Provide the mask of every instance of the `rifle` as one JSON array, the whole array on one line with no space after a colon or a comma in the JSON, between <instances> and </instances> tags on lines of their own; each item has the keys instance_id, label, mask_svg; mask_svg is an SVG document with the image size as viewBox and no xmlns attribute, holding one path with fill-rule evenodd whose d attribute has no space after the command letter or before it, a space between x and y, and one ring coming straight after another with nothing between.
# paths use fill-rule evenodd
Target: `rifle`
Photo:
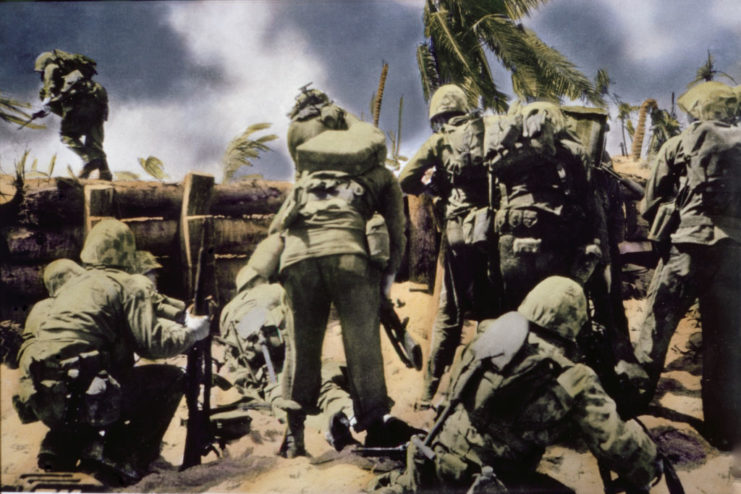
<instances>
[{"instance_id":1,"label":"rifle","mask_svg":"<svg viewBox=\"0 0 741 494\"><path fill-rule=\"evenodd\" d=\"M387 457L393 460L404 461L406 457L408 446L412 443L424 456L430 460L434 460L436 455L433 449L423 440L421 435L415 435L411 437L410 441L397 446L389 447L370 447L358 446L353 449L353 452L364 457Z\"/></svg>"},{"instance_id":2,"label":"rifle","mask_svg":"<svg viewBox=\"0 0 741 494\"><path fill-rule=\"evenodd\" d=\"M34 120L45 117L48 115L48 111L47 111L43 109L32 114L29 119L28 119L20 125L16 130L20 130L26 127L31 124Z\"/></svg>"},{"instance_id":3,"label":"rifle","mask_svg":"<svg viewBox=\"0 0 741 494\"><path fill-rule=\"evenodd\" d=\"M645 193L644 187L629 178L623 176L617 172L601 163L597 163L593 165L595 169L601 171L614 178L630 192L634 199L641 199Z\"/></svg>"},{"instance_id":4,"label":"rifle","mask_svg":"<svg viewBox=\"0 0 741 494\"><path fill-rule=\"evenodd\" d=\"M211 451L215 451L209 420L211 407L210 396L212 381L212 362L211 353L212 333L219 331L211 318L211 330L209 336L195 344L188 353L186 377L186 399L189 415L187 426L185 449L181 470L201 463L201 457ZM198 255L198 262L194 285L193 308L195 315L211 315L210 295L214 290L214 262L212 245L213 237L213 224L210 217L203 224ZM199 397L201 402L199 408Z\"/></svg>"},{"instance_id":5,"label":"rifle","mask_svg":"<svg viewBox=\"0 0 741 494\"><path fill-rule=\"evenodd\" d=\"M379 311L380 321L394 349L399 357L406 367L421 370L423 364L421 347L411 336L406 330L409 319L407 318L401 321L390 299L382 295Z\"/></svg>"}]
</instances>

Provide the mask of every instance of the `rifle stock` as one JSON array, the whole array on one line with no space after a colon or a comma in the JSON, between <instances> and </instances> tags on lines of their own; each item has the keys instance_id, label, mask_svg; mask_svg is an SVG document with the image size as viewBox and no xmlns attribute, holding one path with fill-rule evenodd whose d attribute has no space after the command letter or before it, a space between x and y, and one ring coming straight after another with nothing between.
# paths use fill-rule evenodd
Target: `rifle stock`
<instances>
[{"instance_id":1,"label":"rifle stock","mask_svg":"<svg viewBox=\"0 0 741 494\"><path fill-rule=\"evenodd\" d=\"M185 449L181 470L201 463L201 457L213 449L213 439L210 428L209 419L211 407L210 398L213 375L211 350L212 336L216 327L212 317L210 335L198 342L189 350L187 362L186 399L189 418L187 424ZM196 315L206 315L210 317L211 306L210 301L214 286L214 264L212 244L213 234L212 217L205 220L202 228L193 295L193 310Z\"/></svg>"},{"instance_id":2,"label":"rifle stock","mask_svg":"<svg viewBox=\"0 0 741 494\"><path fill-rule=\"evenodd\" d=\"M401 321L393 306L392 301L382 295L379 311L380 321L394 349L401 360L409 369L413 367L417 370L421 370L423 364L421 347L406 330L408 319Z\"/></svg>"}]
</instances>

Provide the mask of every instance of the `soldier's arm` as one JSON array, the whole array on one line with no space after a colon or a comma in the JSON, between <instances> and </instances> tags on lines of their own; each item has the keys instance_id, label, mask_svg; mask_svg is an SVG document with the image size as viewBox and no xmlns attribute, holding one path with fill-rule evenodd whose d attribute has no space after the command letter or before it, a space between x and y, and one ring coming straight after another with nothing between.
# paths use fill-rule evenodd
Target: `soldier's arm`
<instances>
[{"instance_id":1,"label":"soldier's arm","mask_svg":"<svg viewBox=\"0 0 741 494\"><path fill-rule=\"evenodd\" d=\"M406 239L405 233L406 219L404 214L403 197L402 191L396 178L390 171L384 168L383 171L386 176L385 184L383 193L379 197L379 213L383 216L386 223L389 234L390 256L388 265L386 270L386 274L395 274L399 269L405 247Z\"/></svg>"},{"instance_id":2,"label":"soldier's arm","mask_svg":"<svg viewBox=\"0 0 741 494\"><path fill-rule=\"evenodd\" d=\"M595 372L585 365L579 364L565 371L558 379L559 383L573 399L572 416L576 426L591 451L597 459L607 464L611 470L616 472L626 481L637 487L647 486L660 474L657 458L657 449L653 441L635 421L624 422L617 413L616 404L603 389Z\"/></svg>"},{"instance_id":3,"label":"soldier's arm","mask_svg":"<svg viewBox=\"0 0 741 494\"><path fill-rule=\"evenodd\" d=\"M129 328L133 337L137 353L141 356L148 359L168 358L184 352L197 340L196 334L185 326L169 319L158 317L156 307L157 294L150 282L145 277L133 276L124 282L124 309Z\"/></svg>"},{"instance_id":4,"label":"soldier's arm","mask_svg":"<svg viewBox=\"0 0 741 494\"><path fill-rule=\"evenodd\" d=\"M681 136L675 136L666 141L660 149L651 168L652 173L646 185L642 214L648 221L652 221L660 205L665 202L673 200L675 193L681 165L678 158L680 152Z\"/></svg>"},{"instance_id":5,"label":"soldier's arm","mask_svg":"<svg viewBox=\"0 0 741 494\"><path fill-rule=\"evenodd\" d=\"M423 181L423 177L428 170L436 165L439 160L438 153L442 137L436 133L426 141L402 170L399 176L399 181L402 192L413 195L419 195L426 191L426 185Z\"/></svg>"}]
</instances>

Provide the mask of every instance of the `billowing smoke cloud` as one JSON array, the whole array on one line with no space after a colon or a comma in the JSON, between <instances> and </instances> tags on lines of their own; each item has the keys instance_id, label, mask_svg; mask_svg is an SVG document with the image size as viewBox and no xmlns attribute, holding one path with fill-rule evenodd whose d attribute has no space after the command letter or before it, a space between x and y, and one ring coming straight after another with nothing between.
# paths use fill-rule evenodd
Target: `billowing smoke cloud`
<instances>
[{"instance_id":1,"label":"billowing smoke cloud","mask_svg":"<svg viewBox=\"0 0 741 494\"><path fill-rule=\"evenodd\" d=\"M229 141L252 123L269 122L280 139L245 173L261 173L268 178L285 179L292 177L292 165L285 150L286 116L299 87L310 81L352 112L370 120L370 103L384 61L390 64L380 124L382 129L396 131L399 100L403 95L402 155L410 156L430 133L415 60L415 48L422 39L422 0L348 2L344 0L326 0L321 2L254 0L247 2L87 2L77 3L13 2L0 4L0 92L38 105L39 76L32 71L34 58L42 51L56 48L88 54L98 62L98 79L109 91L110 109L105 145L113 171L141 172L136 158L152 155L161 158L172 179L178 180L189 170L207 171L221 178L221 156ZM552 0L523 22L571 59L590 78L601 68L607 69L613 81L611 89L621 100L637 105L647 98L655 98L662 108L670 108L672 91L679 96L711 51L718 68L741 82L741 8L736 0L666 0L647 2L640 0ZM79 171L79 159L62 145L58 137L58 117L46 118L46 131L17 130L12 126L0 123L0 165L7 171L26 148L43 166L56 152L60 171L68 164ZM614 106L607 150L617 153L620 134ZM506 90L508 75L495 67L497 82Z\"/></svg>"}]
</instances>

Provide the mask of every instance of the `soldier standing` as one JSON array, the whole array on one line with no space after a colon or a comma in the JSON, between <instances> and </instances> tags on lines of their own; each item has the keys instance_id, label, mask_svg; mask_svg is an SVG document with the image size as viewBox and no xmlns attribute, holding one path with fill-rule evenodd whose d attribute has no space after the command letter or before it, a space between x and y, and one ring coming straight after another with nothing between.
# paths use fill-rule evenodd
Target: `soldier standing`
<instances>
[{"instance_id":1,"label":"soldier standing","mask_svg":"<svg viewBox=\"0 0 741 494\"><path fill-rule=\"evenodd\" d=\"M186 312L184 325L157 317L153 300L155 293L153 285L144 277L127 273L134 268L135 243L132 231L118 220L104 219L93 227L87 237L80 256L86 271L67 282L58 292L35 336L24 350L20 364L25 376L31 380L34 390L28 401L32 413L50 429L42 443L38 458L39 467L45 470L82 470L93 474L108 485L133 483L146 473L149 465L158 455L162 438L183 394L183 373L179 368L167 365L146 365L134 367L135 353L147 359L167 358L183 352L208 335L209 325L206 317L192 316Z\"/></svg>"},{"instance_id":2,"label":"soldier standing","mask_svg":"<svg viewBox=\"0 0 741 494\"><path fill-rule=\"evenodd\" d=\"M500 192L500 201L495 220L495 230L498 235L498 244L505 310L517 307L527 293L541 280L551 275L568 276L584 284L602 256L599 237L600 224L595 193L588 185L587 176L588 159L583 147L568 129L567 122L557 105L537 101L521 108L513 107L507 116L497 116L486 122L486 153L488 162Z\"/></svg>"},{"instance_id":3,"label":"soldier standing","mask_svg":"<svg viewBox=\"0 0 741 494\"><path fill-rule=\"evenodd\" d=\"M636 421L625 422L617 415L615 403L604 391L596 374L586 365L577 363L578 351L575 336L588 323L586 298L582 289L575 281L554 275L539 283L526 297L516 312L509 312L494 320L481 321L477 336L466 348L452 373L451 388L444 409L423 446L429 447L425 456L419 442L413 440L407 453L407 466L404 472L393 472L379 478L373 487L384 492L403 493L449 491L463 492L476 482L470 492L574 492L565 486L535 471L547 446L570 434L578 434L601 464L618 473L630 492L647 492L651 483L661 472L655 444Z\"/></svg>"},{"instance_id":4,"label":"soldier standing","mask_svg":"<svg viewBox=\"0 0 741 494\"><path fill-rule=\"evenodd\" d=\"M288 328L287 369L283 372L284 394L287 405L287 428L279 454L290 457L306 454L303 435L306 413L315 414L321 379L321 350L331 304L337 309L341 325L357 431L366 431L366 445L377 445L384 442L385 419L391 407L386 389L380 343L379 312L382 287L386 296L399 266L404 245L404 218L401 191L394 175L383 166L386 153L385 138L382 132L332 104L323 92L312 89L303 89L291 114L292 122L288 132L289 150L295 161L298 178L293 190L277 215L271 230L283 232L284 245L280 260L280 280L285 289L293 322ZM383 216L388 234L385 248L366 235L366 225L375 212Z\"/></svg>"},{"instance_id":5,"label":"soldier standing","mask_svg":"<svg viewBox=\"0 0 741 494\"><path fill-rule=\"evenodd\" d=\"M483 163L484 122L480 115L472 113L463 90L455 85L443 85L431 97L429 113L430 123L436 130L404 168L399 177L401 188L405 193L417 195L427 192L435 196L436 207L444 209L443 234L444 276L437 313L433 326L430 351L424 381L424 387L418 405L423 408L428 407L434 396L447 366L451 364L460 341L464 317L480 320L500 314L499 291L490 279L490 258L494 248L492 229L492 213L486 168ZM434 170L431 180L425 184L425 177L430 169Z\"/></svg>"},{"instance_id":6,"label":"soldier standing","mask_svg":"<svg viewBox=\"0 0 741 494\"><path fill-rule=\"evenodd\" d=\"M693 87L679 99L680 106L696 120L678 136L667 141L660 151L646 190L644 216L650 220L664 221L668 226L657 226L652 230L665 232L669 242L669 250L651 285L636 354L649 376L648 400L652 397L661 373L671 337L688 308L699 298L702 319L703 353L702 395L704 419L704 435L716 447L728 451L738 444L741 409L740 370L737 353L741 343L741 312L737 309L741 296L741 129L731 124L736 121L737 101L733 90L724 84L712 81ZM669 205L673 213L667 214L662 205Z\"/></svg>"},{"instance_id":7,"label":"soldier standing","mask_svg":"<svg viewBox=\"0 0 741 494\"><path fill-rule=\"evenodd\" d=\"M43 109L33 114L32 118L42 118L50 112L61 117L60 135L62 142L83 160L83 168L79 175L80 178L88 178L92 171L99 170L99 179L112 180L112 175L109 169L103 147L104 133L104 123L108 117L108 98L106 90L92 78L96 73L94 60L82 55L69 53L57 49L41 53L35 61L35 71L39 73L43 84L40 93Z\"/></svg>"}]
</instances>

